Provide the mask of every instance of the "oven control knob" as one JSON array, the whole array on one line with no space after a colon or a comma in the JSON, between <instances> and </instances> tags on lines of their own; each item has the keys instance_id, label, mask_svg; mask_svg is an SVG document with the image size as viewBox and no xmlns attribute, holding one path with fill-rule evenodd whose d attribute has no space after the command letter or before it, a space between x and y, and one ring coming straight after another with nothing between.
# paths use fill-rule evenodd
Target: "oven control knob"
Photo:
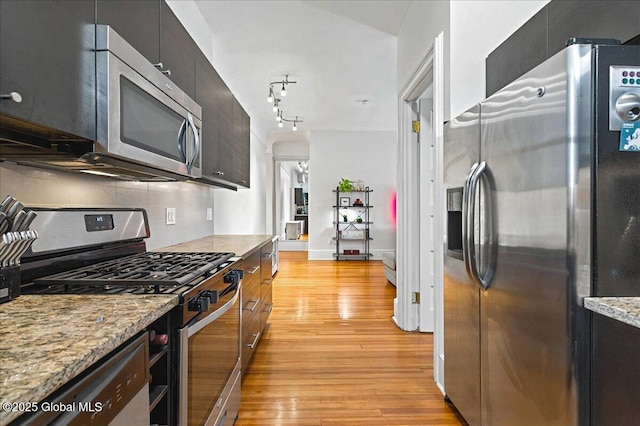
<instances>
[{"instance_id":1,"label":"oven control knob","mask_svg":"<svg viewBox=\"0 0 640 426\"><path fill-rule=\"evenodd\" d=\"M200 298L201 297L205 297L209 298L210 303L214 303L218 302L218 292L214 290L206 290L199 293Z\"/></svg>"},{"instance_id":2,"label":"oven control knob","mask_svg":"<svg viewBox=\"0 0 640 426\"><path fill-rule=\"evenodd\" d=\"M211 302L208 296L204 296L198 295L198 296L190 300L188 304L188 311L206 312L209 310Z\"/></svg>"},{"instance_id":3,"label":"oven control knob","mask_svg":"<svg viewBox=\"0 0 640 426\"><path fill-rule=\"evenodd\" d=\"M238 284L241 278L242 280L243 276L243 271L241 270L231 270L229 273L224 276L224 282L227 283Z\"/></svg>"}]
</instances>

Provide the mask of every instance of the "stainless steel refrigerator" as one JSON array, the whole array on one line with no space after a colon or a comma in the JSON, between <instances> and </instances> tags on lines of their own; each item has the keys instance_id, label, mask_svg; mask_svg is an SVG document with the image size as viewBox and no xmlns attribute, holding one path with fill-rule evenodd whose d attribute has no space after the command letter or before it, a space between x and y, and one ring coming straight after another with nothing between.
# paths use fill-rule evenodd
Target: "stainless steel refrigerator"
<instances>
[{"instance_id":1,"label":"stainless steel refrigerator","mask_svg":"<svg viewBox=\"0 0 640 426\"><path fill-rule=\"evenodd\" d=\"M445 126L444 165L447 210L444 297L445 392L447 396L471 426L590 425L589 385L591 317L581 301L586 296L640 296L640 152L633 139L640 131L640 46L608 45L574 39L574 43Z\"/></svg>"}]
</instances>

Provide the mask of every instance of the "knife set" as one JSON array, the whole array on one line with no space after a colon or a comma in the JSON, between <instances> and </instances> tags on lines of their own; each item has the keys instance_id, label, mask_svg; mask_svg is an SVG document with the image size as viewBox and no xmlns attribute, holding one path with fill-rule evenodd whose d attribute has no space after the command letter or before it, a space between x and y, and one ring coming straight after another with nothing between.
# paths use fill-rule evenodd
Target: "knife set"
<instances>
[{"instance_id":1,"label":"knife set","mask_svg":"<svg viewBox=\"0 0 640 426\"><path fill-rule=\"evenodd\" d=\"M20 259L29 249L38 236L36 230L29 230L30 225L37 215L33 210L25 211L22 203L11 196L7 196L0 204L0 304L16 298L20 295Z\"/></svg>"}]
</instances>

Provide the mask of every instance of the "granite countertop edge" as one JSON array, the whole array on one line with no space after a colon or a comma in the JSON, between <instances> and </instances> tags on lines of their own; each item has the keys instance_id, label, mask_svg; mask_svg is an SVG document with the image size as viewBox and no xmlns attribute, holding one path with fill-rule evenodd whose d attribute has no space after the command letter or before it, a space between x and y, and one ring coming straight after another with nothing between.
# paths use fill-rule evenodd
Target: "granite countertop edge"
<instances>
[{"instance_id":1,"label":"granite countertop edge","mask_svg":"<svg viewBox=\"0 0 640 426\"><path fill-rule=\"evenodd\" d=\"M65 316L73 313L74 305L77 306L78 316L82 316L82 310L87 304L76 300L78 295L24 295L9 303L12 307L0 307L0 319L5 323L12 320L11 309L32 309L35 303L42 303L42 299L55 297L58 302L66 305L59 318L49 318L49 323L58 324L59 334L75 339L65 349L57 350L63 344L57 341L49 345L45 341L38 351L37 342L29 341L3 348L0 357L5 365L0 365L0 403L40 402L135 335L177 305L178 296L149 296L154 298L149 307L139 314L133 314L125 319L123 315L117 319L117 324L111 325L107 324L108 330L101 332L98 326L71 325L65 320ZM0 410L0 424L6 424L20 416L24 412ZM3 347L17 338L11 333L1 333ZM32 324L15 324L25 328L29 326L42 327L43 319L32 318ZM27 354L34 355L24 366L16 367L16 361ZM89 297L104 297L114 301L117 295L88 296ZM67 350L78 344L78 351L70 354ZM56 327L52 326L47 332L56 334ZM47 314L55 316L50 310ZM135 298L142 297L136 294Z\"/></svg>"},{"instance_id":2,"label":"granite countertop edge","mask_svg":"<svg viewBox=\"0 0 640 426\"><path fill-rule=\"evenodd\" d=\"M274 236L270 234L252 234L248 235L213 235L153 250L151 251L170 252L233 252L238 257L245 258L259 248L273 240Z\"/></svg>"},{"instance_id":3,"label":"granite countertop edge","mask_svg":"<svg viewBox=\"0 0 640 426\"><path fill-rule=\"evenodd\" d=\"M640 297L590 297L584 299L584 304L585 308L597 313L635 327L640 328Z\"/></svg>"}]
</instances>

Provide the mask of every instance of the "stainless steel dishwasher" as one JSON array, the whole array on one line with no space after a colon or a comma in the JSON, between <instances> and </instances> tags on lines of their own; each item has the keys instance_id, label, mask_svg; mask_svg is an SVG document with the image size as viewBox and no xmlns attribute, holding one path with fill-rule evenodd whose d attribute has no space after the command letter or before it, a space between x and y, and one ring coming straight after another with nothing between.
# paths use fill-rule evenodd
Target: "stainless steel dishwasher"
<instances>
[{"instance_id":1,"label":"stainless steel dishwasher","mask_svg":"<svg viewBox=\"0 0 640 426\"><path fill-rule=\"evenodd\" d=\"M149 338L147 333L143 333L127 345L119 348L98 361L97 366L75 379L62 389L38 404L38 411L32 415L26 414L18 418L12 425L98 425L121 426L150 425L149 404Z\"/></svg>"}]
</instances>

